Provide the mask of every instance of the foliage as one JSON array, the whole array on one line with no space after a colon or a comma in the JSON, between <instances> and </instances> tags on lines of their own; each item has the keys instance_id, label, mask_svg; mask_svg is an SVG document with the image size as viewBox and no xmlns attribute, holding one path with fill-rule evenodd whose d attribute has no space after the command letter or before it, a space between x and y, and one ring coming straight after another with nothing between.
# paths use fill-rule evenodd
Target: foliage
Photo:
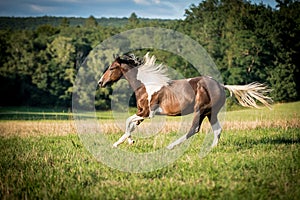
<instances>
[{"instance_id":1,"label":"foliage","mask_svg":"<svg viewBox=\"0 0 300 200\"><path fill-rule=\"evenodd\" d=\"M88 54L99 44L106 39L120 32L139 27L161 27L171 29L185 33L200 43L212 57L220 71L225 84L244 84L256 81L268 84L272 89L272 97L277 101L294 101L300 98L299 62L300 34L300 2L291 0L278 0L276 10L261 4L253 4L248 1L236 0L232 1L226 0L207 0L192 6L186 11L185 20L172 20L144 19L140 18L133 12L129 18L105 18L97 19L91 15L88 19L80 18L45 17L29 18L16 18L0 17L0 81L1 85L0 92L5 95L0 100L0 105L4 106L11 105L17 106L21 105L40 106L50 105L55 106L70 107L75 78L79 68L84 62ZM159 61L173 67L187 78L198 75L192 68L190 63L169 53L150 49L157 56ZM112 88L96 90L95 104L97 108L108 109L111 95ZM105 65L93 70L92 80L98 80L103 70L109 63L105 61ZM112 53L107 49L107 60L111 61L113 57ZM82 104L89 102L87 98L82 100ZM95 88L90 87L89 91L95 92Z\"/></svg>"},{"instance_id":2,"label":"foliage","mask_svg":"<svg viewBox=\"0 0 300 200\"><path fill-rule=\"evenodd\" d=\"M255 81L268 83L273 90L273 96L276 101L293 100L299 98L298 90L300 81L296 79L299 74L299 59L299 21L299 17L300 3L296 1L280 1L276 10L261 4L256 5L240 0L229 1L225 0L208 0L202 2L197 6L193 5L190 9L186 11L186 20L182 23L183 27L182 30L187 34L191 33L192 37L205 47L209 53L213 56L223 76L223 80L228 84L244 84Z\"/></svg>"}]
</instances>

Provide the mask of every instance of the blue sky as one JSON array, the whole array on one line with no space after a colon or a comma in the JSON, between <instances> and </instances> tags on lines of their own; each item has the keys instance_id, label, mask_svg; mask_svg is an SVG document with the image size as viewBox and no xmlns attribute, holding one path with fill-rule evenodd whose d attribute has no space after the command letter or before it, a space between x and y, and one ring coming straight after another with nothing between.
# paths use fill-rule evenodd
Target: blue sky
<instances>
[{"instance_id":1,"label":"blue sky","mask_svg":"<svg viewBox=\"0 0 300 200\"><path fill-rule=\"evenodd\" d=\"M192 4L198 5L201 0L125 0L127 1L121 0L0 0L0 16L14 16L18 17L35 16L42 16L46 15L51 16L84 17L89 17L91 14L95 17L129 17L132 12L136 13L138 17L149 18L179 19L184 17L185 10ZM275 0L252 0L252 2L260 3L261 2L272 6L276 6Z\"/></svg>"}]
</instances>

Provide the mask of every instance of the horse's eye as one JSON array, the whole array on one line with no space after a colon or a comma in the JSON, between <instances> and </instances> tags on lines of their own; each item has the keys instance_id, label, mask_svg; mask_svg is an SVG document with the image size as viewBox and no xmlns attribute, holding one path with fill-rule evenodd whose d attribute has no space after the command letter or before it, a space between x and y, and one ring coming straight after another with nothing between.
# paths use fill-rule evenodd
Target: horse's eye
<instances>
[{"instance_id":1,"label":"horse's eye","mask_svg":"<svg viewBox=\"0 0 300 200\"><path fill-rule=\"evenodd\" d=\"M118 67L116 66L112 66L108 69L111 71L116 69Z\"/></svg>"}]
</instances>

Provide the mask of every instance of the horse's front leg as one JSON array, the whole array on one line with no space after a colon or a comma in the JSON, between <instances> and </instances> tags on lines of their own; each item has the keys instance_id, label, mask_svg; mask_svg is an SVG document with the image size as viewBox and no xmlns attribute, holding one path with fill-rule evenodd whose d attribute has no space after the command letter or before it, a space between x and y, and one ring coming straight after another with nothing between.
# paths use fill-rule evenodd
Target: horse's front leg
<instances>
[{"instance_id":1,"label":"horse's front leg","mask_svg":"<svg viewBox=\"0 0 300 200\"><path fill-rule=\"evenodd\" d=\"M135 141L131 138L131 135L129 135L129 138L128 136L127 140L129 144L130 145L134 144ZM138 120L135 122L135 126L133 130L129 131L131 132L134 131L135 127L139 125L144 119L143 117L142 119Z\"/></svg>"},{"instance_id":2,"label":"horse's front leg","mask_svg":"<svg viewBox=\"0 0 300 200\"><path fill-rule=\"evenodd\" d=\"M116 147L122 143L127 139L129 144L133 144L134 142L131 138L131 132L134 131L134 130L140 122L141 121L145 118L138 116L136 114L130 117L126 120L126 128L125 133L118 141L113 144L114 147Z\"/></svg>"}]
</instances>

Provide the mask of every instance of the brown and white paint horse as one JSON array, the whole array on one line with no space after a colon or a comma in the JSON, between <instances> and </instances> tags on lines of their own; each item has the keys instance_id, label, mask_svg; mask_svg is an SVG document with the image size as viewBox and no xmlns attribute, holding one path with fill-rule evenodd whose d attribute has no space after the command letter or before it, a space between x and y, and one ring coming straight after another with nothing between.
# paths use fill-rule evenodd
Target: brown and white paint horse
<instances>
[{"instance_id":1,"label":"brown and white paint horse","mask_svg":"<svg viewBox=\"0 0 300 200\"><path fill-rule=\"evenodd\" d=\"M117 57L113 63L108 67L101 78L98 83L100 87L104 87L109 83L117 82L121 77L125 77L135 93L138 112L126 120L126 127L125 134L112 146L116 147L127 139L129 144L133 144L134 142L131 137L131 133L145 118L152 118L156 114L172 116L184 115L194 113L192 125L188 133L166 147L171 149L185 141L199 131L202 121L207 116L214 132L214 138L212 146L216 146L218 142L222 130L217 117L218 113L223 106L226 98L225 93L225 89L229 90L231 94L234 94L241 105L249 107L258 107L255 100L259 101L268 107L271 99L263 94L269 91L264 84L254 83L242 86L226 85L222 85L210 77L202 76L187 79L177 80L170 80L166 74L166 68L161 64L155 64L156 60L155 56L150 57L148 52L143 60L136 58L133 54Z\"/></svg>"}]
</instances>

